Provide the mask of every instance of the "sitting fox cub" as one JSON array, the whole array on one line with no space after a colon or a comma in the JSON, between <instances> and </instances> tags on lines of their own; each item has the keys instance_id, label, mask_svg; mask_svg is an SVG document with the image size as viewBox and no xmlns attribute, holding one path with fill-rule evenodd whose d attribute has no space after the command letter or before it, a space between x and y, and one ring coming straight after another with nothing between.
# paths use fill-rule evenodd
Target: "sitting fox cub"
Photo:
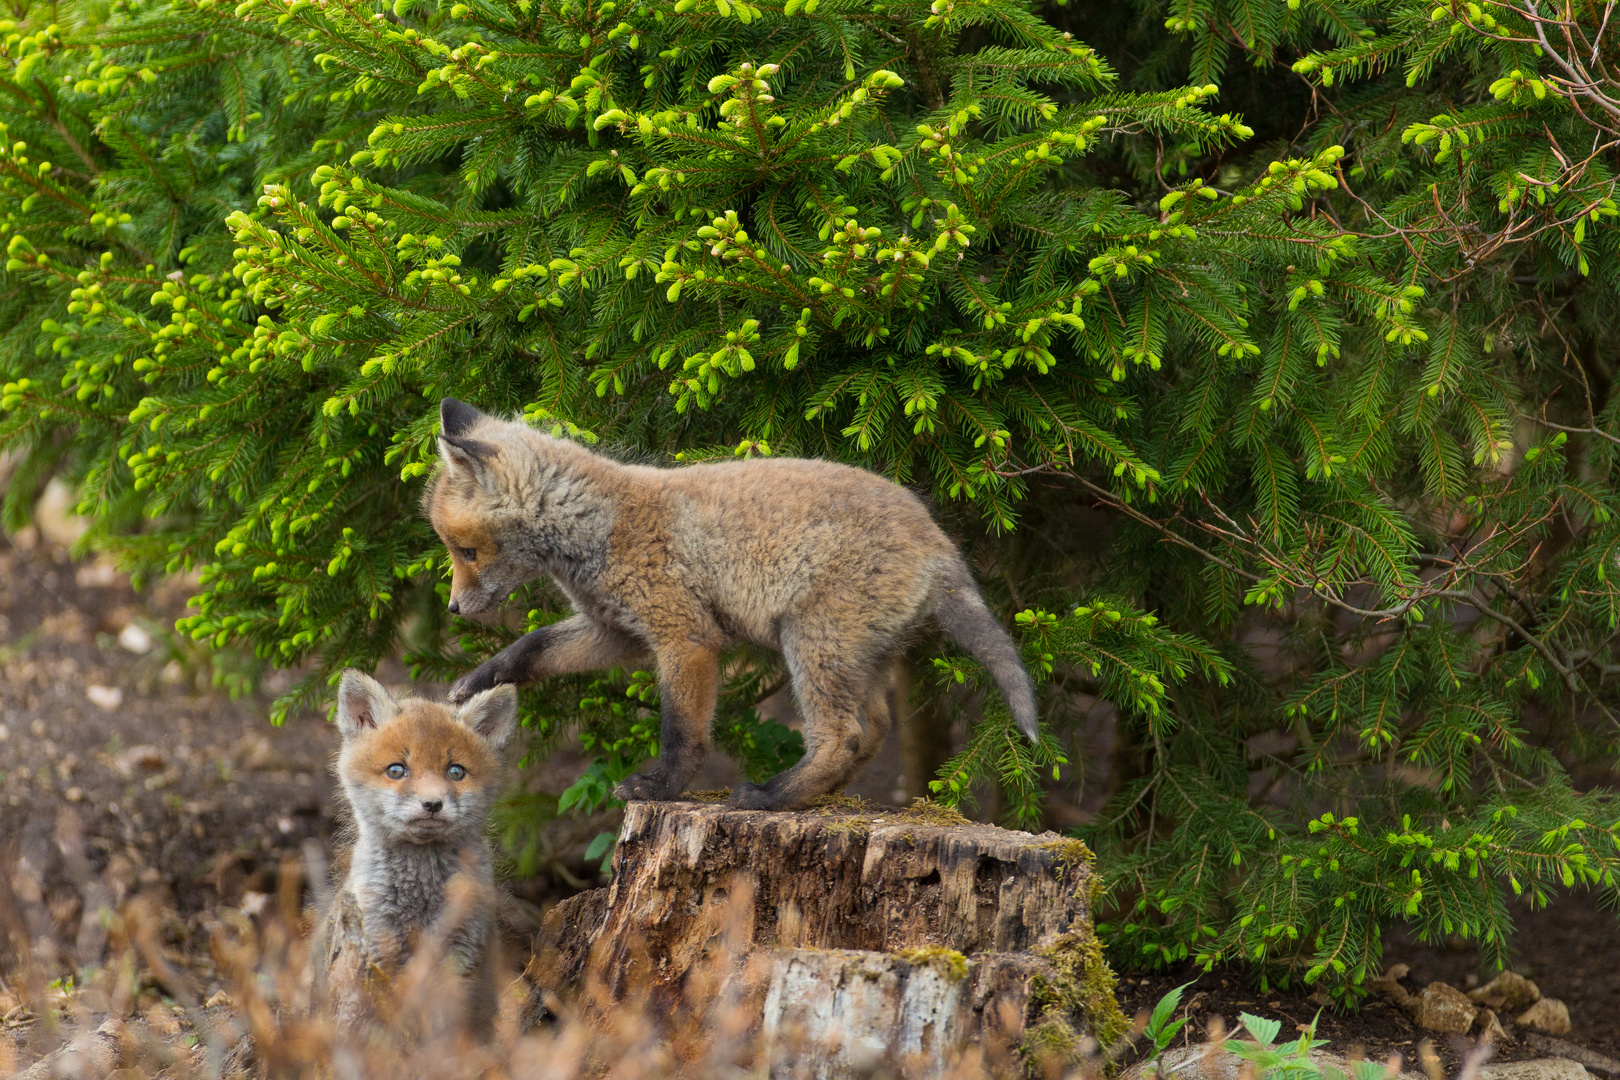
<instances>
[{"instance_id":1,"label":"sitting fox cub","mask_svg":"<svg viewBox=\"0 0 1620 1080\"><path fill-rule=\"evenodd\" d=\"M341 677L336 718L343 742L335 769L353 813L355 836L348 873L324 916L313 953L315 982L340 1022L353 1024L376 1014L378 979L395 980L424 943L430 943L460 978L459 984L435 995L458 1006L451 1023L478 1038L488 1036L496 1013L497 935L491 856L485 836L486 819L505 775L501 751L516 729L516 689L504 685L476 695L456 709L417 699L395 700L378 682L351 669Z\"/></svg>"},{"instance_id":2,"label":"sitting fox cub","mask_svg":"<svg viewBox=\"0 0 1620 1080\"><path fill-rule=\"evenodd\" d=\"M743 784L730 803L743 809L790 809L846 785L877 751L893 718L884 693L889 666L911 630L930 614L993 674L1023 732L1038 738L1033 688L1010 636L987 609L962 558L915 495L871 472L823 461L765 458L668 469L626 465L448 398L442 402L440 447L444 466L427 495L426 510L452 561L450 611L469 615L488 610L522 582L549 573L572 601L576 615L526 635L453 685L450 699L462 700L496 685L655 659L660 676L663 714L660 757L649 769L622 782L616 794L625 799L670 799L682 793L706 753L718 689L720 652L731 640L743 640L782 651L805 724L806 757L761 787Z\"/></svg>"}]
</instances>

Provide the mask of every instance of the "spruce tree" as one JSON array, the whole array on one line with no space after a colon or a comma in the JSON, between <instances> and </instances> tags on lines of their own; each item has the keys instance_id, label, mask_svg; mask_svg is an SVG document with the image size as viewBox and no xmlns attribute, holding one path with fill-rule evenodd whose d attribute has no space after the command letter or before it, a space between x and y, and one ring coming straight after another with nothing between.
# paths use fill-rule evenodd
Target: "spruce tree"
<instances>
[{"instance_id":1,"label":"spruce tree","mask_svg":"<svg viewBox=\"0 0 1620 1080\"><path fill-rule=\"evenodd\" d=\"M1617 542L1611 460L1620 435L1605 357L1615 341L1614 94L1594 3L1562 5L1586 40L1539 40L1549 27L1506 5L1174 0L1167 12L1040 9L1025 0L510 2L179 1L28 9L9 32L0 195L8 235L0 443L26 454L4 510L14 528L52 470L77 479L93 534L140 574L197 569L203 586L183 633L311 673L276 704L276 716L323 700L335 672L405 649L422 676L464 670L512 635L447 617L444 555L417 509L444 394L663 464L750 453L837 457L925 489L968 540L1045 685L1050 739L1029 747L968 660L942 654L931 696L975 715L971 738L935 783L939 798L959 804L995 780L1008 821L1038 822L1045 783L1084 753L1068 739L1084 694L1119 708L1121 782L1090 837L1110 886L1116 956L1144 962L1247 960L1353 994L1379 966L1382 927L1396 919L1505 947L1510 892L1580 884L1613 890L1620 834L1613 796L1574 791L1564 765L1613 749ZM578 733L596 763L547 813L602 804L612 783L656 749L657 683L648 672L613 672L534 687L524 698L538 744ZM793 760L796 735L752 712L781 676L777 657L739 654L715 736L756 777ZM561 597L539 584L512 598L530 628L562 616ZM1278 642L1267 665L1248 644L1264 633Z\"/></svg>"}]
</instances>

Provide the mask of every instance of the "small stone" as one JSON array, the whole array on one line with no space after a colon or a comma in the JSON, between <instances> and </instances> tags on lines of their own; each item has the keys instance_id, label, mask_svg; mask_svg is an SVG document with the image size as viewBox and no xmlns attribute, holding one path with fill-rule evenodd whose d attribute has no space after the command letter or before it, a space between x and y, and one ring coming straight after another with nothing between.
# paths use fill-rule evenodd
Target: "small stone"
<instances>
[{"instance_id":1,"label":"small stone","mask_svg":"<svg viewBox=\"0 0 1620 1080\"><path fill-rule=\"evenodd\" d=\"M119 688L93 684L86 687L86 697L94 704L106 711L112 711L117 709L123 704L123 691Z\"/></svg>"},{"instance_id":2,"label":"small stone","mask_svg":"<svg viewBox=\"0 0 1620 1080\"><path fill-rule=\"evenodd\" d=\"M144 654L150 651L154 643L151 634L138 624L131 622L125 626L118 636L118 643L126 650L137 655Z\"/></svg>"},{"instance_id":3,"label":"small stone","mask_svg":"<svg viewBox=\"0 0 1620 1080\"><path fill-rule=\"evenodd\" d=\"M1385 968L1384 973L1370 982L1371 988L1385 994L1404 1008L1411 1008L1415 998L1398 982L1409 974L1409 965L1398 963Z\"/></svg>"},{"instance_id":4,"label":"small stone","mask_svg":"<svg viewBox=\"0 0 1620 1080\"><path fill-rule=\"evenodd\" d=\"M1580 1063L1562 1058L1544 1058L1525 1061L1486 1065L1478 1073L1480 1080L1592 1080L1591 1074Z\"/></svg>"},{"instance_id":5,"label":"small stone","mask_svg":"<svg viewBox=\"0 0 1620 1080\"><path fill-rule=\"evenodd\" d=\"M1502 1047L1513 1041L1502 1025L1495 1011L1489 1008L1482 1010L1479 1020L1479 1040L1496 1047Z\"/></svg>"},{"instance_id":6,"label":"small stone","mask_svg":"<svg viewBox=\"0 0 1620 1080\"><path fill-rule=\"evenodd\" d=\"M261 735L247 735L233 747L233 754L238 760L242 768L253 771L273 771L284 770L289 767L289 763L267 736Z\"/></svg>"},{"instance_id":7,"label":"small stone","mask_svg":"<svg viewBox=\"0 0 1620 1080\"><path fill-rule=\"evenodd\" d=\"M1553 998L1541 998L1517 1017L1516 1023L1521 1026L1552 1035L1565 1035L1571 1030L1571 1022L1567 1006L1561 1000Z\"/></svg>"},{"instance_id":8,"label":"small stone","mask_svg":"<svg viewBox=\"0 0 1620 1080\"><path fill-rule=\"evenodd\" d=\"M147 1012L145 1017L149 1030L161 1036L171 1038L179 1034L181 1027L174 1013L170 1010L161 1006L153 1006Z\"/></svg>"},{"instance_id":9,"label":"small stone","mask_svg":"<svg viewBox=\"0 0 1620 1080\"><path fill-rule=\"evenodd\" d=\"M1487 984L1469 992L1469 996L1472 1000L1493 1010L1509 1011L1523 1009L1541 999L1541 992L1533 981L1512 971L1503 971Z\"/></svg>"},{"instance_id":10,"label":"small stone","mask_svg":"<svg viewBox=\"0 0 1620 1080\"><path fill-rule=\"evenodd\" d=\"M1462 1034L1470 1029L1478 1012L1477 1007L1460 991L1446 983L1436 981L1429 984L1415 998L1408 1007L1415 1023L1422 1027L1436 1032Z\"/></svg>"},{"instance_id":11,"label":"small stone","mask_svg":"<svg viewBox=\"0 0 1620 1080\"><path fill-rule=\"evenodd\" d=\"M0 724L0 742L3 742L9 739L10 735L9 729L5 724Z\"/></svg>"},{"instance_id":12,"label":"small stone","mask_svg":"<svg viewBox=\"0 0 1620 1080\"><path fill-rule=\"evenodd\" d=\"M167 756L158 747L147 744L141 744L129 748L122 753L117 760L117 768L126 776L131 776L137 772L159 772L168 766Z\"/></svg>"},{"instance_id":13,"label":"small stone","mask_svg":"<svg viewBox=\"0 0 1620 1080\"><path fill-rule=\"evenodd\" d=\"M71 803L77 803L82 801L84 797L84 792L79 786L71 786L66 789L64 793L64 798Z\"/></svg>"}]
</instances>

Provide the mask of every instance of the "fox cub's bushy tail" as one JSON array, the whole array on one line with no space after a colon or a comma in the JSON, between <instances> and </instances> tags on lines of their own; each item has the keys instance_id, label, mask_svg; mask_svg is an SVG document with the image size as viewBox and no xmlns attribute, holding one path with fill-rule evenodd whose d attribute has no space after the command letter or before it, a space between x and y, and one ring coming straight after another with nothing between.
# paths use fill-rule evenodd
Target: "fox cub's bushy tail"
<instances>
[{"instance_id":1,"label":"fox cub's bushy tail","mask_svg":"<svg viewBox=\"0 0 1620 1080\"><path fill-rule=\"evenodd\" d=\"M999 686L1019 728L1032 742L1039 742L1038 720L1032 682L1010 635L985 605L965 564L959 562L947 569L936 589L935 616L956 643L965 649L987 669Z\"/></svg>"}]
</instances>

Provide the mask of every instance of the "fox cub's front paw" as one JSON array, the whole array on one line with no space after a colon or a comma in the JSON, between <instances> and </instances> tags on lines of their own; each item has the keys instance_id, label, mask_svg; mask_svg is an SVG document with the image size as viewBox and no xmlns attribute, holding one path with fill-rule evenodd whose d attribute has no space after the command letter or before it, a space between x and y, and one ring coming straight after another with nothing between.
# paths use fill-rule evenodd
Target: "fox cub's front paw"
<instances>
[{"instance_id":1,"label":"fox cub's front paw","mask_svg":"<svg viewBox=\"0 0 1620 1080\"><path fill-rule=\"evenodd\" d=\"M625 801L669 801L679 795L682 785L675 784L669 778L653 772L631 775L619 783L614 790L615 797Z\"/></svg>"},{"instance_id":2,"label":"fox cub's front paw","mask_svg":"<svg viewBox=\"0 0 1620 1080\"><path fill-rule=\"evenodd\" d=\"M448 692L448 698L451 704L463 704L479 693L509 680L502 678L500 668L496 660L492 660L483 664L454 682Z\"/></svg>"}]
</instances>

